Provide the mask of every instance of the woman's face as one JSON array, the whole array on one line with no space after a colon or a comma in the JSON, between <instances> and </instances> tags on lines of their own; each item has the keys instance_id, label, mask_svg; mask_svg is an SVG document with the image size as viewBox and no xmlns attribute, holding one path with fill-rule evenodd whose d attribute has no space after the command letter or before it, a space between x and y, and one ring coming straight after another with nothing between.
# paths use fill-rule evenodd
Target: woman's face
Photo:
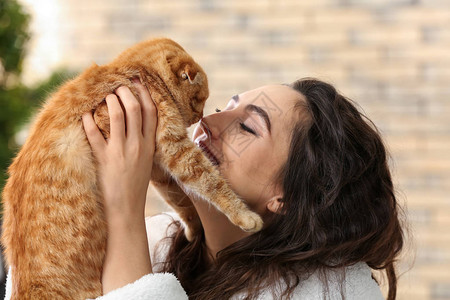
<instances>
[{"instance_id":1,"label":"woman's face","mask_svg":"<svg viewBox=\"0 0 450 300\"><path fill-rule=\"evenodd\" d=\"M299 114L292 108L303 96L286 85L267 85L232 97L225 108L218 112L204 117L194 131L193 140L207 155L227 180L233 190L256 212L263 216L268 212L267 208L270 201L281 199L283 194L281 185L275 181L277 173L288 158L291 131Z\"/></svg>"}]
</instances>

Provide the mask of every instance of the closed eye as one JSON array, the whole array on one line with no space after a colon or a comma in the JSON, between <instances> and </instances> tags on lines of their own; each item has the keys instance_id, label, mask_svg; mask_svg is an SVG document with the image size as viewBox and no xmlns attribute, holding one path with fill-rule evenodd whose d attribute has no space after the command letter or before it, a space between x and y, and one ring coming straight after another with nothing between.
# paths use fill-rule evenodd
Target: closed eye
<instances>
[{"instance_id":1,"label":"closed eye","mask_svg":"<svg viewBox=\"0 0 450 300\"><path fill-rule=\"evenodd\" d=\"M246 131L254 135L257 135L255 131L247 126L243 123L241 123L243 122L239 123L242 130L243 129L245 131Z\"/></svg>"}]
</instances>

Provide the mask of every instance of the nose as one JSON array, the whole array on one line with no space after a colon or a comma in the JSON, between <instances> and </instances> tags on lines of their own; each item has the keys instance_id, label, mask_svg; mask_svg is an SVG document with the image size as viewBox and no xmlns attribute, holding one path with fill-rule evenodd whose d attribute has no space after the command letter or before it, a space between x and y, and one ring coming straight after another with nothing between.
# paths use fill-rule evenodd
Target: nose
<instances>
[{"instance_id":1,"label":"nose","mask_svg":"<svg viewBox=\"0 0 450 300\"><path fill-rule=\"evenodd\" d=\"M222 111L224 112L214 113L209 115L202 118L203 126L207 128L211 139L218 139L223 137L223 135L232 124L235 119L236 121L236 117L232 111Z\"/></svg>"}]
</instances>

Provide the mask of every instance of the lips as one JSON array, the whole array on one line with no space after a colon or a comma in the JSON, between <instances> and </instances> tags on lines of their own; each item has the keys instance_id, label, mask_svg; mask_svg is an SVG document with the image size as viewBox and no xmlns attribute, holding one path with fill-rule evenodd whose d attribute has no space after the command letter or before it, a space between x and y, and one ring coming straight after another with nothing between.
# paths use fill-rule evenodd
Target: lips
<instances>
[{"instance_id":1,"label":"lips","mask_svg":"<svg viewBox=\"0 0 450 300\"><path fill-rule=\"evenodd\" d=\"M214 154L206 145L203 141L200 141L196 142L197 146L202 150L207 157L213 164L213 165L217 166L221 163L220 162L216 156Z\"/></svg>"}]
</instances>

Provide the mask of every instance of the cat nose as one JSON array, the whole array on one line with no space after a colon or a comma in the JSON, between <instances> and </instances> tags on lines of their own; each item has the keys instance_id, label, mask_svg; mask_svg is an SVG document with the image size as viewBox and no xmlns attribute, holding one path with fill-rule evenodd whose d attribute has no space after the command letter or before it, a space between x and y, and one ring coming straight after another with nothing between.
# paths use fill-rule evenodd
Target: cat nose
<instances>
[{"instance_id":1,"label":"cat nose","mask_svg":"<svg viewBox=\"0 0 450 300\"><path fill-rule=\"evenodd\" d=\"M201 113L194 114L194 115L190 121L191 124L197 123L199 121L203 118L203 112L199 112Z\"/></svg>"}]
</instances>

